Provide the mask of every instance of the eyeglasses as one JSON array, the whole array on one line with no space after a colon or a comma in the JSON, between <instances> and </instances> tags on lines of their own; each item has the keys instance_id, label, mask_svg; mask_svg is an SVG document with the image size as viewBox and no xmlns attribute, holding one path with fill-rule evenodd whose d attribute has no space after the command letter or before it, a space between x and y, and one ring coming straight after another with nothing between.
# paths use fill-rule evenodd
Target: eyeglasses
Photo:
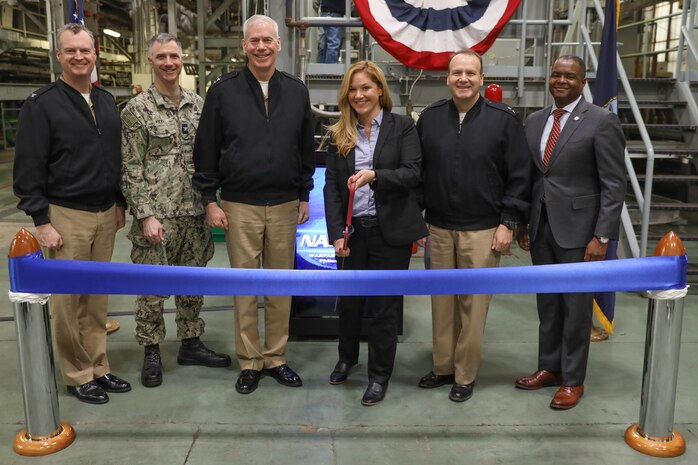
<instances>
[{"instance_id":1,"label":"eyeglasses","mask_svg":"<svg viewBox=\"0 0 698 465\"><path fill-rule=\"evenodd\" d=\"M343 235L343 239L344 239L342 251L346 251L348 248L349 239L350 235L354 233L354 226L350 224L345 227Z\"/></svg>"}]
</instances>

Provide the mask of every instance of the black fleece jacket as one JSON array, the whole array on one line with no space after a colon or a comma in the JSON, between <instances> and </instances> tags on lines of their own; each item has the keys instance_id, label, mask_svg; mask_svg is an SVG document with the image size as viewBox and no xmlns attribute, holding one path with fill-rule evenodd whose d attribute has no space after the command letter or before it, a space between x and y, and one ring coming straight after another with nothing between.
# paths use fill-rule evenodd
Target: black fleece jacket
<instances>
[{"instance_id":1,"label":"black fleece jacket","mask_svg":"<svg viewBox=\"0 0 698 465\"><path fill-rule=\"evenodd\" d=\"M417 128L421 141L423 168L423 195L426 222L442 228L454 230L481 230L493 228L505 221L525 222L530 208L530 188L531 158L528 152L523 126L509 107L480 97L467 114L460 126L458 112L452 99L436 102L423 111L417 123Z\"/></svg>"},{"instance_id":2,"label":"black fleece jacket","mask_svg":"<svg viewBox=\"0 0 698 465\"><path fill-rule=\"evenodd\" d=\"M195 188L201 191L204 204L216 201L216 190L221 187L221 199L253 205L276 205L294 200L308 201L313 186L314 156L313 119L310 108L308 89L295 76L276 70L269 82L267 113L260 84L246 66L242 71L226 74L212 85L207 94L197 131L194 149L195 173L192 180Z\"/></svg>"},{"instance_id":3,"label":"black fleece jacket","mask_svg":"<svg viewBox=\"0 0 698 465\"><path fill-rule=\"evenodd\" d=\"M80 93L60 79L30 94L21 109L17 128L13 191L19 199L18 208L32 216L35 226L49 223L48 211L49 203L78 210L94 212L106 210L116 203L126 205L119 187L121 163L120 117L114 98L110 93L93 85L90 95L95 114L94 118L86 101Z\"/></svg>"}]
</instances>

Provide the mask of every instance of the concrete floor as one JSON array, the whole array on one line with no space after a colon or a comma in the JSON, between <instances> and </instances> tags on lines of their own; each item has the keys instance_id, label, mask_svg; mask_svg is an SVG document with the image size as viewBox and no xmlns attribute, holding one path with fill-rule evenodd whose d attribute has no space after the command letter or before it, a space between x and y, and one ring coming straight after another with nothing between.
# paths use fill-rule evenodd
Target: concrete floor
<instances>
[{"instance_id":1,"label":"concrete floor","mask_svg":"<svg viewBox=\"0 0 698 465\"><path fill-rule=\"evenodd\" d=\"M72 424L78 435L72 446L52 456L33 458L17 456L12 449L13 439L25 422L19 377L16 338L11 303L0 304L0 351L6 355L0 365L0 464L145 464L149 465L262 464L311 464L315 465L464 463L469 464L698 464L698 405L696 397L698 342L698 296L687 296L674 427L686 437L687 453L676 459L656 459L631 450L623 441L624 430L639 417L647 301L635 294L617 294L616 333L609 341L592 344L585 395L577 409L555 412L548 407L554 388L528 392L513 388L513 379L536 369L537 343L537 319L533 295L498 295L493 298L485 338L482 363L473 398L461 405L448 401L448 386L428 391L416 387L419 378L431 369L431 320L428 296L405 298L405 332L399 345L395 370L385 401L371 409L359 405L366 383L366 347L362 347L362 359L344 386L330 386L327 379L337 357L335 340L292 340L288 346L288 362L305 380L302 388L286 388L265 377L255 393L243 397L232 388L239 371L236 365L228 369L177 366L174 315L167 314L168 342L163 345L165 370L163 386L149 390L139 384L142 351L133 338L132 296L110 297L110 312L123 328L109 337L109 354L113 372L134 383L131 393L112 395L108 405L86 405L67 395L58 375L61 419ZM216 350L233 353L233 318L228 297L206 298L206 343ZM23 214L14 209L7 164L0 163L0 241L7 245L20 226L29 224ZM130 246L123 230L118 235L114 261L129 262ZM503 260L502 266L530 265L529 257L517 249ZM211 266L225 266L227 260L224 246L219 243ZM0 291L8 290L4 257ZM421 258L414 259L413 268L421 267Z\"/></svg>"}]
</instances>

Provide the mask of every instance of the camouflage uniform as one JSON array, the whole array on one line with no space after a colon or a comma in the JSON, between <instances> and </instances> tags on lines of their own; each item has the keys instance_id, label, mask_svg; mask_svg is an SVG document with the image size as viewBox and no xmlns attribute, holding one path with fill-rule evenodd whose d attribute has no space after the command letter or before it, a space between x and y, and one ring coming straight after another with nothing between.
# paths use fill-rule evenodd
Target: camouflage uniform
<instances>
[{"instance_id":1,"label":"camouflage uniform","mask_svg":"<svg viewBox=\"0 0 698 465\"><path fill-rule=\"evenodd\" d=\"M122 189L134 218L128 237L133 243L131 258L134 263L189 266L204 266L212 258L214 249L210 231L205 222L205 213L199 193L192 187L191 178L194 171L193 158L193 142L203 103L200 96L183 88L178 108L152 86L128 102L122 113ZM136 338L141 345L159 344L165 337L165 326L163 316L164 300L170 296L138 296L135 304ZM179 339L198 337L204 332L204 321L198 316L203 305L203 296L175 296L177 333ZM152 244L143 236L141 220L153 215L163 224L164 240L158 244Z\"/></svg>"}]
</instances>

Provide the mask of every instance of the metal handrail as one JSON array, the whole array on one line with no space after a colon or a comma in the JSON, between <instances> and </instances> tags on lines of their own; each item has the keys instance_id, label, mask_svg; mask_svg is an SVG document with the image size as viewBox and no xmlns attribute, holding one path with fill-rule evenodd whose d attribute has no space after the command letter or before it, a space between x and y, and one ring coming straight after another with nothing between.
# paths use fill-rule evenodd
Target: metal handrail
<instances>
[{"instance_id":1,"label":"metal handrail","mask_svg":"<svg viewBox=\"0 0 698 465\"><path fill-rule=\"evenodd\" d=\"M678 47L679 53L677 57L675 76L677 81L677 87L680 92L687 103L687 108L694 122L698 122L698 106L690 89L691 78L690 73L690 60L687 55L685 72L681 70L682 57L684 48L692 54L694 59L698 62L698 49L694 42L690 32L694 29L694 14L688 15L689 10L696 11L696 0L684 0L683 5L681 19L681 24Z\"/></svg>"},{"instance_id":2,"label":"metal handrail","mask_svg":"<svg viewBox=\"0 0 698 465\"><path fill-rule=\"evenodd\" d=\"M684 39L685 40L689 50L690 50L696 60L698 60L698 51L685 25L682 25L680 29Z\"/></svg>"},{"instance_id":3,"label":"metal handrail","mask_svg":"<svg viewBox=\"0 0 698 465\"><path fill-rule=\"evenodd\" d=\"M676 62L675 75L677 81L683 81L684 76L681 69L682 55L683 57L684 42L685 38L689 36L684 29L687 20L689 0L684 0L682 8L681 21L682 28L680 28L678 46L677 48L679 52L677 58Z\"/></svg>"},{"instance_id":4,"label":"metal handrail","mask_svg":"<svg viewBox=\"0 0 698 465\"><path fill-rule=\"evenodd\" d=\"M524 90L525 82L524 78L525 58L526 39L527 31L526 33L527 19L527 4L528 0L523 0L522 9L522 24L520 34L519 57L519 66L518 83L516 97L518 103L522 103L521 100L524 94Z\"/></svg>"}]
</instances>

